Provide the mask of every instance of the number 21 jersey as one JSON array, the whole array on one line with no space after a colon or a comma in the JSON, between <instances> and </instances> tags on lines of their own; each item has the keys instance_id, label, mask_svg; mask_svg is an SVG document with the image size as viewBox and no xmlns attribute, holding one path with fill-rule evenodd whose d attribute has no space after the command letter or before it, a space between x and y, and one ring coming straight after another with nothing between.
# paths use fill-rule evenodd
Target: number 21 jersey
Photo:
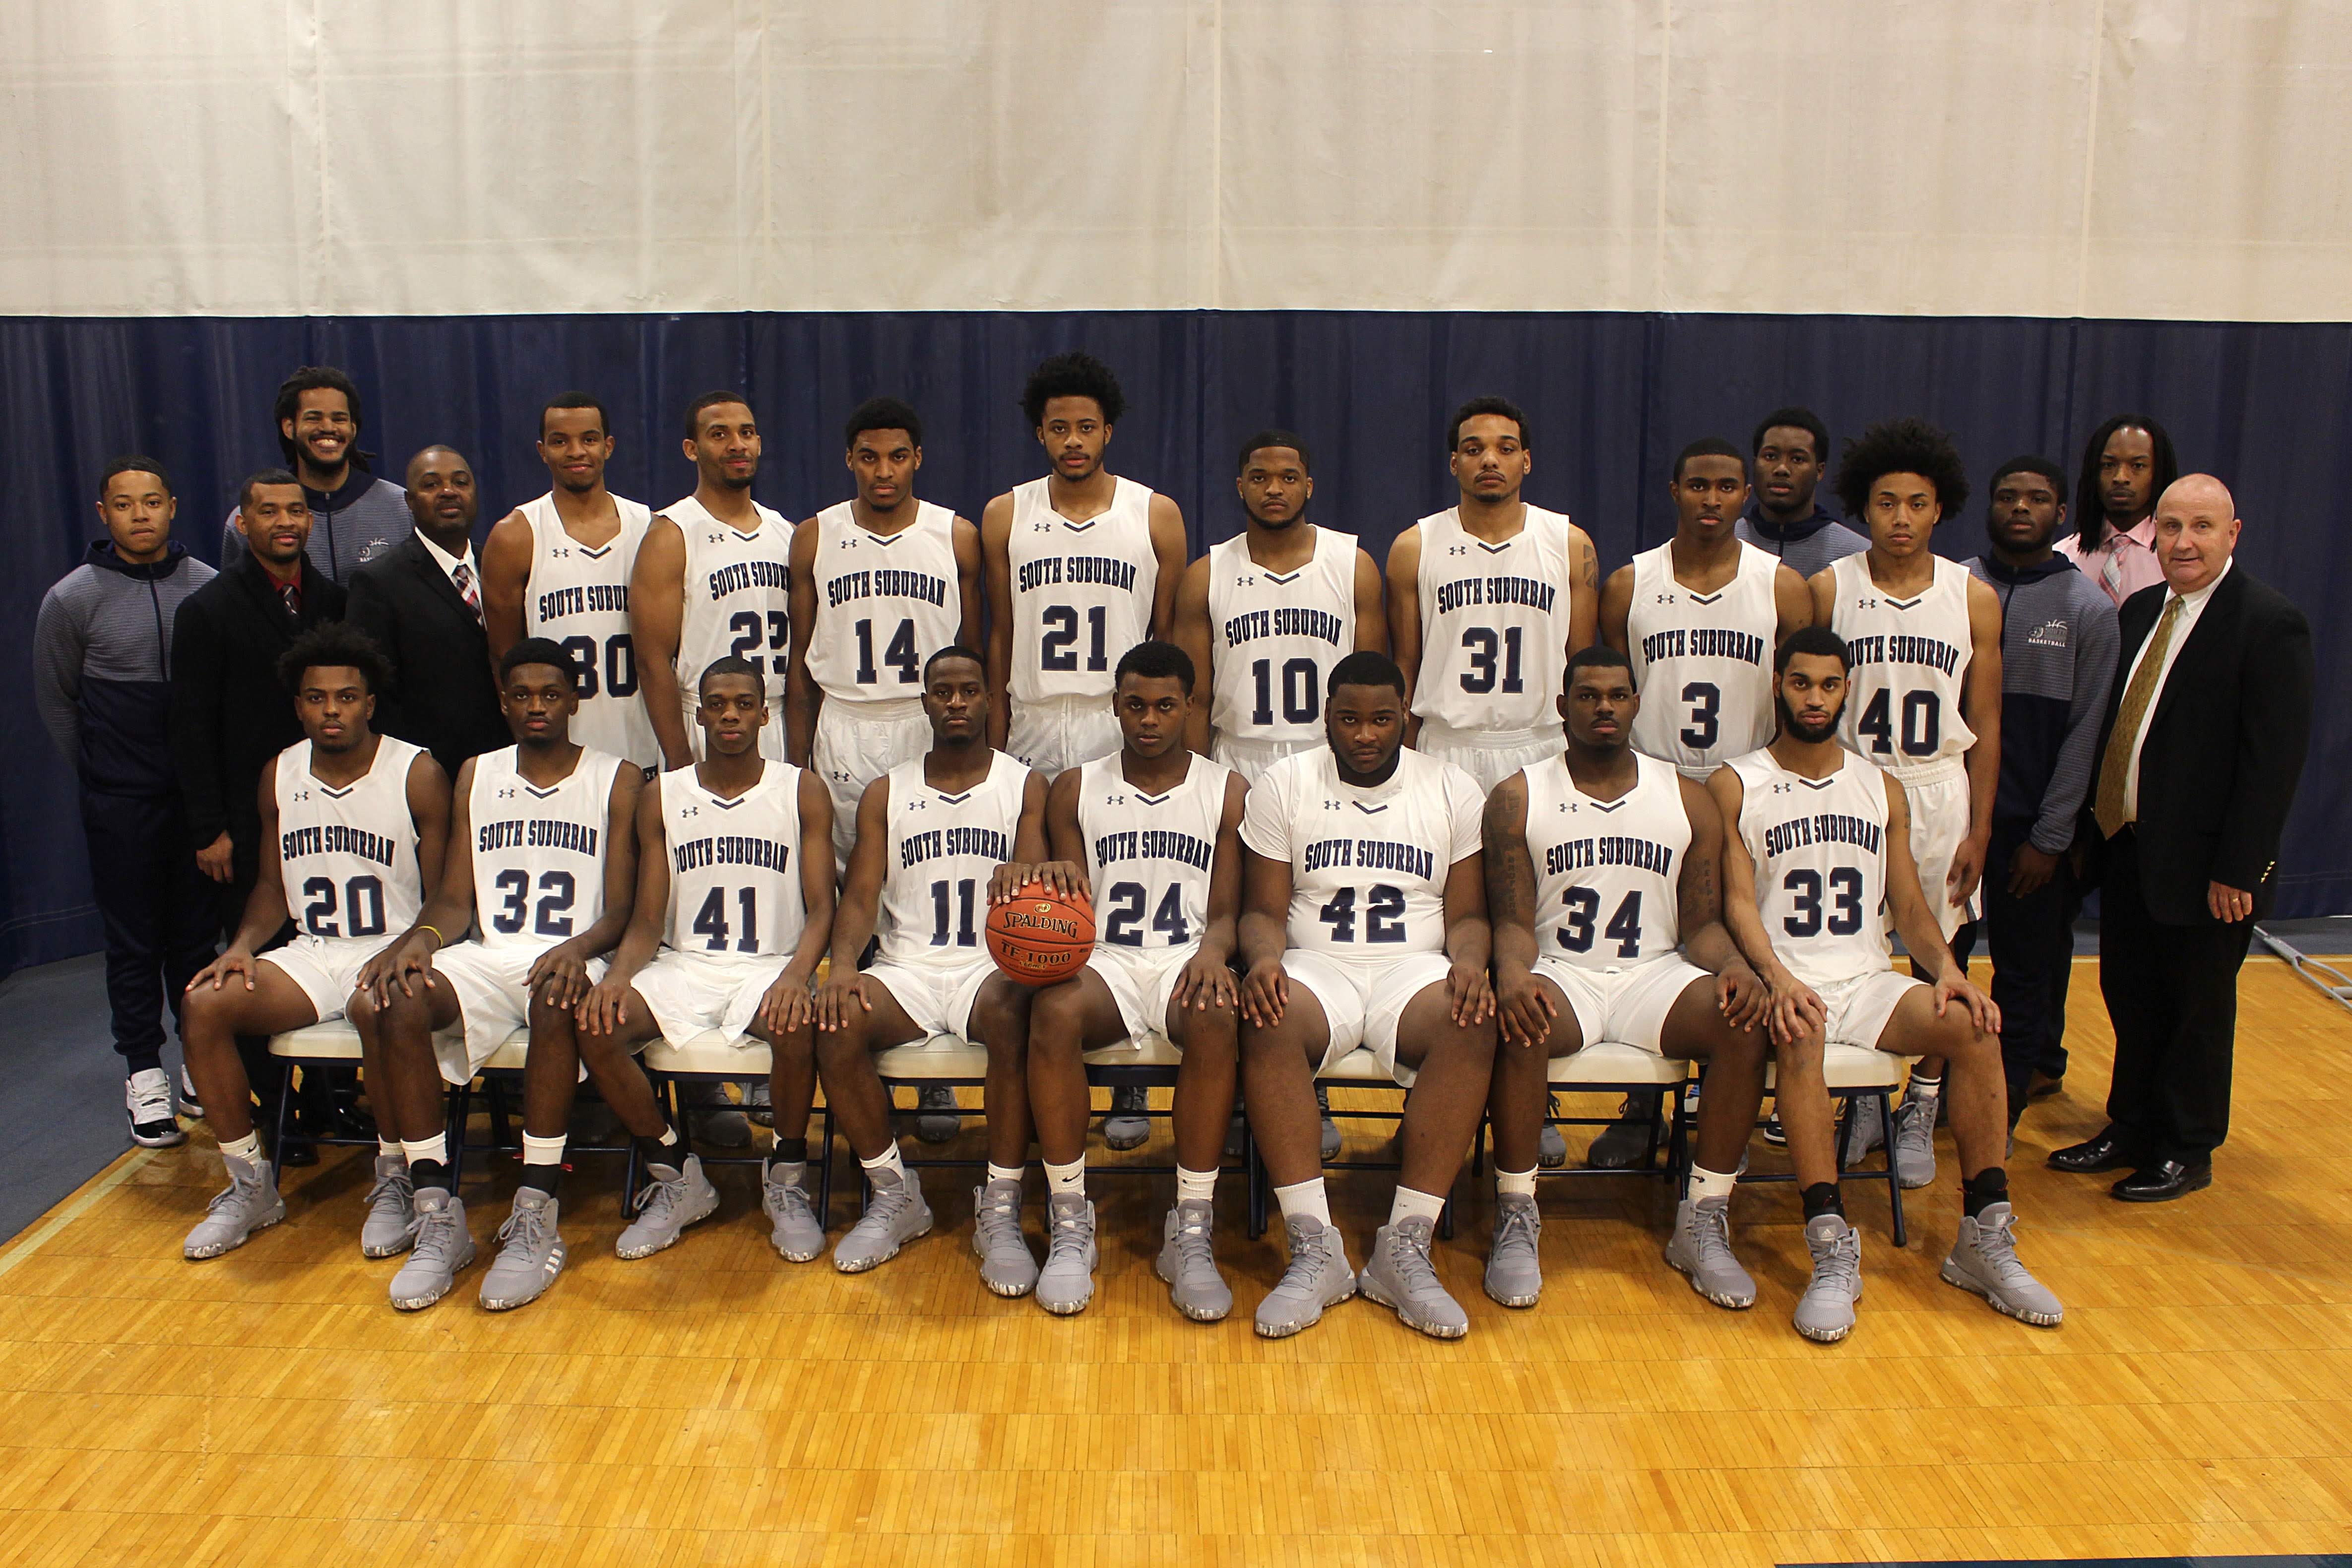
<instances>
[{"instance_id":1,"label":"number 21 jersey","mask_svg":"<svg viewBox=\"0 0 2352 1568\"><path fill-rule=\"evenodd\" d=\"M1094 518L1076 522L1053 510L1048 478L1041 477L1014 487L1013 517L1007 543L1013 644L1008 692L1014 700L1034 704L1051 698L1108 696L1113 689L1112 669L1122 653L1149 637L1159 571L1150 526L1150 488L1118 476L1111 506Z\"/></svg>"},{"instance_id":2,"label":"number 21 jersey","mask_svg":"<svg viewBox=\"0 0 2352 1568\"><path fill-rule=\"evenodd\" d=\"M1737 829L1750 857L1762 923L1774 951L1792 974L1811 987L1832 985L1892 967L1885 910L1886 881L1885 842L1887 811L1885 775L1876 766L1842 751L1838 771L1822 779L1809 779L1784 769L1767 748L1729 762L1741 783L1742 803Z\"/></svg>"},{"instance_id":3,"label":"number 21 jersey","mask_svg":"<svg viewBox=\"0 0 2352 1568\"><path fill-rule=\"evenodd\" d=\"M887 858L880 911L880 958L900 965L949 966L990 961L980 933L987 913L988 882L997 867L1013 855L1030 769L1014 756L996 750L987 777L967 789L951 793L938 789L925 779L925 758L917 758L891 768L887 778Z\"/></svg>"},{"instance_id":4,"label":"number 21 jersey","mask_svg":"<svg viewBox=\"0 0 2352 1568\"><path fill-rule=\"evenodd\" d=\"M474 898L484 946L551 946L585 930L603 914L611 795L615 774L624 760L607 753L583 747L570 776L545 789L531 784L518 771L518 747L510 747L476 758L468 801Z\"/></svg>"}]
</instances>

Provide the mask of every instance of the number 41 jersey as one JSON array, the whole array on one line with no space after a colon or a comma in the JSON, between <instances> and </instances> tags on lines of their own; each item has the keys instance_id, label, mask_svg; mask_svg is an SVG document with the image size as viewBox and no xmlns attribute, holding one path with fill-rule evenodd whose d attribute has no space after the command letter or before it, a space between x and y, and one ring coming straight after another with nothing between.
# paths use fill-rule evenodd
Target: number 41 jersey
<instances>
[{"instance_id":1,"label":"number 41 jersey","mask_svg":"<svg viewBox=\"0 0 2352 1568\"><path fill-rule=\"evenodd\" d=\"M406 792L408 777L421 748L390 737L380 737L369 773L338 790L311 774L312 745L307 738L280 753L275 761L274 787L278 816L282 881L289 915L303 935L316 938L382 941L407 931L420 915L423 899L415 827Z\"/></svg>"},{"instance_id":2,"label":"number 41 jersey","mask_svg":"<svg viewBox=\"0 0 2352 1568\"><path fill-rule=\"evenodd\" d=\"M1444 891L1451 867L1480 851L1483 798L1475 781L1458 767L1410 749L1400 751L1397 768L1386 783L1367 789L1342 782L1328 746L1286 757L1270 768L1250 791L1241 837L1252 852L1290 864L1294 885L1287 924L1287 944L1344 961L1378 963L1408 954L1443 952L1445 934Z\"/></svg>"},{"instance_id":3,"label":"number 41 jersey","mask_svg":"<svg viewBox=\"0 0 2352 1568\"><path fill-rule=\"evenodd\" d=\"M688 956L788 956L795 951L805 926L805 910L800 871L793 862L803 839L798 799L802 769L770 759L758 783L730 800L704 788L694 767L659 774L662 815L671 877L667 940L669 947Z\"/></svg>"},{"instance_id":4,"label":"number 41 jersey","mask_svg":"<svg viewBox=\"0 0 2352 1568\"><path fill-rule=\"evenodd\" d=\"M1885 776L1876 766L1842 751L1838 771L1822 779L1808 779L1783 768L1767 747L1729 762L1742 786L1742 801L1738 831L1751 860L1761 920L1775 953L1792 974L1811 987L1832 985L1892 967L1885 911L1886 881L1885 843L1887 812Z\"/></svg>"},{"instance_id":5,"label":"number 41 jersey","mask_svg":"<svg viewBox=\"0 0 2352 1568\"><path fill-rule=\"evenodd\" d=\"M1564 754L1522 769L1527 779L1526 838L1537 881L1536 934L1539 954L1579 968L1615 971L1674 952L1679 945L1678 879L1691 834L1678 772L1664 761L1636 753L1635 786L1613 801L1584 795L1570 776Z\"/></svg>"},{"instance_id":6,"label":"number 41 jersey","mask_svg":"<svg viewBox=\"0 0 2352 1568\"><path fill-rule=\"evenodd\" d=\"M603 914L611 794L621 758L583 747L570 776L546 789L532 785L517 770L518 747L510 747L476 758L468 801L474 898L484 946L551 946L585 930Z\"/></svg>"}]
</instances>

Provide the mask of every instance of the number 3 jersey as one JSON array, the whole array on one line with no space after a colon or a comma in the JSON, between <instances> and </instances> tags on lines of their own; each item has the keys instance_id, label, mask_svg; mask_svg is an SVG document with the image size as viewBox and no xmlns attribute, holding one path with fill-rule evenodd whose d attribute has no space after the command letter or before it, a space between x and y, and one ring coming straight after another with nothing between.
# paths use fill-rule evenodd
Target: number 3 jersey
<instances>
[{"instance_id":1,"label":"number 3 jersey","mask_svg":"<svg viewBox=\"0 0 2352 1568\"><path fill-rule=\"evenodd\" d=\"M1962 757L1978 738L1964 717L1962 696L1973 648L1968 607L1969 570L1959 562L1936 557L1932 584L1911 600L1894 599L1871 580L1865 553L1836 560L1831 567L1834 593L1831 627L1848 645L1851 657L1849 688L1839 731L1843 744L1896 775L1906 786L1959 775Z\"/></svg>"},{"instance_id":2,"label":"number 3 jersey","mask_svg":"<svg viewBox=\"0 0 2352 1568\"><path fill-rule=\"evenodd\" d=\"M547 947L587 930L603 914L611 797L614 777L624 759L608 753L583 747L570 776L547 789L531 785L517 769L519 747L509 747L478 757L468 798L474 896L482 945L488 947Z\"/></svg>"},{"instance_id":3,"label":"number 3 jersey","mask_svg":"<svg viewBox=\"0 0 2352 1568\"><path fill-rule=\"evenodd\" d=\"M788 957L796 950L804 928L806 914L797 855L802 844L799 792L801 768L767 759L760 781L733 800L715 794L701 783L696 767L670 770L657 776L671 884L665 940L678 953L698 956Z\"/></svg>"},{"instance_id":4,"label":"number 3 jersey","mask_svg":"<svg viewBox=\"0 0 2352 1568\"><path fill-rule=\"evenodd\" d=\"M1675 578L1671 541L1633 557L1633 595L1627 616L1627 647L1634 685L1642 699L1631 737L1637 749L1702 782L1723 761L1769 744L1776 730L1771 676L1779 622L1774 586L1779 563L1772 556L1738 540L1738 565L1732 579L1714 593L1699 595Z\"/></svg>"},{"instance_id":5,"label":"number 3 jersey","mask_svg":"<svg viewBox=\"0 0 2352 1568\"><path fill-rule=\"evenodd\" d=\"M621 528L604 547L585 547L567 533L550 493L518 508L531 529L534 549L523 603L524 635L555 640L571 653L577 672L580 707L571 725L571 737L584 746L627 758L644 768L661 760L639 688L630 625L628 592L636 556L650 521L651 511L641 503L614 496Z\"/></svg>"},{"instance_id":6,"label":"number 3 jersey","mask_svg":"<svg viewBox=\"0 0 2352 1568\"><path fill-rule=\"evenodd\" d=\"M791 526L777 511L753 503L759 527L746 535L716 517L690 494L663 511L681 530L686 556L677 675L689 739L698 757L701 754L700 731L695 721L700 674L713 661L731 653L742 656L761 674L771 709L770 723L761 731L761 754L776 760L783 759L783 708L790 645L789 563Z\"/></svg>"},{"instance_id":7,"label":"number 3 jersey","mask_svg":"<svg viewBox=\"0 0 2352 1568\"><path fill-rule=\"evenodd\" d=\"M1527 780L1526 839L1536 878L1536 934L1539 956L1593 971L1626 968L1674 952L1679 947L1678 879L1691 834L1678 772L1665 762L1636 753L1636 784L1616 800L1601 800L1580 791L1569 773L1565 754L1522 769Z\"/></svg>"},{"instance_id":8,"label":"number 3 jersey","mask_svg":"<svg viewBox=\"0 0 2352 1568\"><path fill-rule=\"evenodd\" d=\"M1822 779L1808 779L1782 768L1768 748L1731 760L1743 791L1738 831L1751 860L1762 923L1776 954L1796 977L1817 988L1892 967L1885 917L1887 806L1885 778L1880 768L1849 753L1840 752L1838 771Z\"/></svg>"},{"instance_id":9,"label":"number 3 jersey","mask_svg":"<svg viewBox=\"0 0 2352 1568\"><path fill-rule=\"evenodd\" d=\"M964 790L939 790L925 779L925 758L893 766L887 774L887 858L880 905L880 960L911 966L954 966L989 959L980 933L986 915L989 882L997 866L1013 856L1030 768L1010 753L994 751L986 778Z\"/></svg>"},{"instance_id":10,"label":"number 3 jersey","mask_svg":"<svg viewBox=\"0 0 2352 1568\"><path fill-rule=\"evenodd\" d=\"M1159 796L1146 793L1125 779L1119 752L1082 764L1076 812L1096 910L1099 943L1132 951L1189 949L1197 946L1204 933L1213 857L1231 773L1225 766L1192 754L1183 780Z\"/></svg>"},{"instance_id":11,"label":"number 3 jersey","mask_svg":"<svg viewBox=\"0 0 2352 1568\"><path fill-rule=\"evenodd\" d=\"M332 787L312 774L312 743L306 739L278 754L273 765L282 878L289 915L302 935L325 940L362 939L377 945L411 928L422 911L423 894L415 826L406 794L409 773L422 748L390 737L380 737L369 772L347 786Z\"/></svg>"},{"instance_id":12,"label":"number 3 jersey","mask_svg":"<svg viewBox=\"0 0 2352 1568\"><path fill-rule=\"evenodd\" d=\"M1453 765L1410 749L1400 751L1396 769L1385 783L1366 789L1342 782L1328 746L1288 757L1272 766L1251 789L1240 836L1252 852L1291 865L1293 891L1287 923L1287 944L1345 961L1381 962L1406 954L1443 952L1445 939L1444 886L1453 865L1480 852L1483 798L1470 776Z\"/></svg>"},{"instance_id":13,"label":"number 3 jersey","mask_svg":"<svg viewBox=\"0 0 2352 1568\"><path fill-rule=\"evenodd\" d=\"M921 665L934 653L957 641L962 612L959 572L954 552L953 513L942 506L918 501L912 522L894 534L877 534L857 523L853 503L842 502L817 514L814 576L815 612L806 656L809 676L822 688L827 704L895 704L894 708L865 710L864 716L895 717L919 714Z\"/></svg>"},{"instance_id":14,"label":"number 3 jersey","mask_svg":"<svg viewBox=\"0 0 2352 1568\"><path fill-rule=\"evenodd\" d=\"M1032 704L1060 697L1107 697L1114 687L1112 670L1120 655L1150 636L1159 570L1150 524L1150 488L1118 476L1111 506L1094 518L1076 522L1054 511L1046 476L1016 486L1008 542L1013 650L1008 690L1014 700Z\"/></svg>"}]
</instances>

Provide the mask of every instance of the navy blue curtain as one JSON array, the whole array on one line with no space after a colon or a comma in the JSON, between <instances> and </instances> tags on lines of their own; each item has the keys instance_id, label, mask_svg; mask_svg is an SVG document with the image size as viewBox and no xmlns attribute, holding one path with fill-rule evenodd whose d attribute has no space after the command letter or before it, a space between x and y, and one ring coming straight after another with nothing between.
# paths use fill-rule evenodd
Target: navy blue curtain
<instances>
[{"instance_id":1,"label":"navy blue curtain","mask_svg":"<svg viewBox=\"0 0 2352 1568\"><path fill-rule=\"evenodd\" d=\"M2248 525L2241 561L2299 601L2314 620L2322 679L2352 672L2352 570L2332 507L2352 486L2352 326L1839 317L1168 312L1164 313L603 316L320 319L0 319L0 486L16 567L0 585L16 632L0 644L0 967L97 946L69 768L51 751L30 704L27 646L38 599L98 532L90 483L108 456L142 449L169 464L180 484L180 538L209 559L241 476L280 459L269 416L275 385L294 365L332 362L352 371L366 401L362 443L395 479L408 455L431 441L456 444L480 475L484 526L548 485L532 446L541 401L572 386L602 395L622 441L609 475L615 491L660 506L692 487L677 424L686 402L709 387L745 389L761 419L766 450L760 497L795 518L845 495L839 423L863 397L887 392L911 400L929 424L920 493L975 517L988 497L1041 470L1017 398L1024 373L1045 353L1083 346L1115 366L1130 401L1112 447L1112 466L1177 498L1199 550L1241 526L1230 482L1237 442L1262 424L1289 425L1313 445L1318 520L1359 532L1378 558L1399 529L1451 497L1442 451L1444 419L1466 396L1500 392L1528 409L1536 458L1529 498L1569 511L1594 535L1606 570L1672 530L1665 475L1675 450L1702 434L1744 443L1760 413L1785 402L1810 403L1842 438L1871 419L1917 413L1953 430L1977 477L2015 453L2042 452L2074 468L2086 431L2111 412L2145 408L2168 423L2185 467L2213 470L2233 486ZM2352 911L2352 714L2323 696L2314 751L2283 856L2283 914ZM1937 548L1958 557L1982 549L1982 510L1975 501L1938 530Z\"/></svg>"}]
</instances>

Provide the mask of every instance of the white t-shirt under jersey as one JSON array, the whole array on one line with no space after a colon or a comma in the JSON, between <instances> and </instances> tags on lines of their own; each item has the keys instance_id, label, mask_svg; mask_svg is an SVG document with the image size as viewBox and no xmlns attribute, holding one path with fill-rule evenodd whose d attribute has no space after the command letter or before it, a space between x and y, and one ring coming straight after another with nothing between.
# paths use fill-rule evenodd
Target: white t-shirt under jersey
<instances>
[{"instance_id":1,"label":"white t-shirt under jersey","mask_svg":"<svg viewBox=\"0 0 2352 1568\"><path fill-rule=\"evenodd\" d=\"M555 640L572 654L578 675L579 710L571 726L572 737L583 745L625 758L642 767L656 766L661 759L640 692L629 618L628 593L635 559L652 514L643 503L613 496L621 526L614 538L599 548L583 545L566 532L551 492L518 508L532 530L532 555L523 606L524 634Z\"/></svg>"},{"instance_id":2,"label":"white t-shirt under jersey","mask_svg":"<svg viewBox=\"0 0 2352 1568\"><path fill-rule=\"evenodd\" d=\"M1113 691L1113 669L1125 652L1150 636L1158 571L1149 517L1152 490L1125 477L1116 477L1113 501L1106 512L1079 523L1063 517L1051 507L1048 478L1041 477L1015 486L1008 546L1012 633L1009 693L1015 701L1033 703L1061 697L1106 697Z\"/></svg>"},{"instance_id":3,"label":"white t-shirt under jersey","mask_svg":"<svg viewBox=\"0 0 2352 1568\"><path fill-rule=\"evenodd\" d=\"M1210 722L1222 738L1300 748L1323 743L1322 705L1330 669L1356 648L1355 577L1357 541L1353 536L1315 527L1313 556L1292 572L1276 573L1251 560L1246 533L1213 545L1209 552L1208 593L1211 645L1213 654Z\"/></svg>"},{"instance_id":4,"label":"white t-shirt under jersey","mask_svg":"<svg viewBox=\"0 0 2352 1568\"><path fill-rule=\"evenodd\" d=\"M1674 951L1679 946L1678 881L1691 833L1679 772L1663 761L1635 753L1637 783L1612 802L1582 793L1570 776L1564 754L1522 769L1527 780L1526 840L1537 879L1536 933L1539 956L1593 971L1628 968Z\"/></svg>"},{"instance_id":5,"label":"white t-shirt under jersey","mask_svg":"<svg viewBox=\"0 0 2352 1568\"><path fill-rule=\"evenodd\" d=\"M803 844L799 800L801 768L769 759L757 784L730 800L704 788L694 767L661 773L658 784L671 876L666 943L679 952L709 957L783 956L795 952L807 919L797 856Z\"/></svg>"},{"instance_id":6,"label":"white t-shirt under jersey","mask_svg":"<svg viewBox=\"0 0 2352 1568\"><path fill-rule=\"evenodd\" d=\"M895 534L875 534L857 522L852 502L843 502L819 512L813 572L815 608L806 657L809 674L831 703L895 703L910 714L920 702L922 665L935 652L956 642L963 614L954 549L952 511L943 506L917 501L914 520Z\"/></svg>"},{"instance_id":7,"label":"white t-shirt under jersey","mask_svg":"<svg viewBox=\"0 0 2352 1568\"><path fill-rule=\"evenodd\" d=\"M1783 768L1768 749L1760 749L1728 763L1741 781L1742 803L1737 829L1751 860L1762 924L1777 956L1800 980L1819 988L1892 967L1886 914L1886 789L1882 769L1850 753L1840 753L1840 769L1823 780L1807 779Z\"/></svg>"},{"instance_id":8,"label":"white t-shirt under jersey","mask_svg":"<svg viewBox=\"0 0 2352 1568\"><path fill-rule=\"evenodd\" d=\"M1568 516L1528 505L1521 531L1499 544L1481 540L1461 527L1458 507L1422 518L1418 582L1423 644L1412 709L1424 720L1460 732L1558 732L1556 697L1561 688L1571 619L1573 564Z\"/></svg>"},{"instance_id":9,"label":"white t-shirt under jersey","mask_svg":"<svg viewBox=\"0 0 2352 1568\"><path fill-rule=\"evenodd\" d=\"M1633 730L1633 747L1702 782L1722 761L1768 744L1777 729L1771 681L1779 621L1774 585L1779 564L1768 552L1735 540L1738 553L1735 576L1719 590L1703 596L1682 584L1674 576L1671 542L1635 555L1626 634L1629 658L1641 705Z\"/></svg>"},{"instance_id":10,"label":"white t-shirt under jersey","mask_svg":"<svg viewBox=\"0 0 2352 1568\"><path fill-rule=\"evenodd\" d=\"M1978 738L1966 721L1962 697L1973 648L1967 601L1970 573L1960 562L1936 557L1932 583L1917 596L1895 600L1871 580L1866 554L1844 557L1832 565L1834 595L1831 629L1848 644L1851 657L1849 686L1840 728L1842 742L1909 784L1958 775L1958 761Z\"/></svg>"},{"instance_id":11,"label":"white t-shirt under jersey","mask_svg":"<svg viewBox=\"0 0 2352 1568\"><path fill-rule=\"evenodd\" d=\"M518 747L510 746L476 758L468 802L474 897L483 946L548 948L588 929L603 914L613 783L623 758L593 749L583 749L570 776L546 789L530 784L518 770Z\"/></svg>"},{"instance_id":12,"label":"white t-shirt under jersey","mask_svg":"<svg viewBox=\"0 0 2352 1568\"><path fill-rule=\"evenodd\" d=\"M388 736L380 737L369 772L347 786L332 787L312 774L312 743L306 738L278 754L273 764L283 888L289 916L303 935L322 939L386 939L410 929L421 914L423 895L415 826L407 797L408 775L422 748Z\"/></svg>"}]
</instances>

